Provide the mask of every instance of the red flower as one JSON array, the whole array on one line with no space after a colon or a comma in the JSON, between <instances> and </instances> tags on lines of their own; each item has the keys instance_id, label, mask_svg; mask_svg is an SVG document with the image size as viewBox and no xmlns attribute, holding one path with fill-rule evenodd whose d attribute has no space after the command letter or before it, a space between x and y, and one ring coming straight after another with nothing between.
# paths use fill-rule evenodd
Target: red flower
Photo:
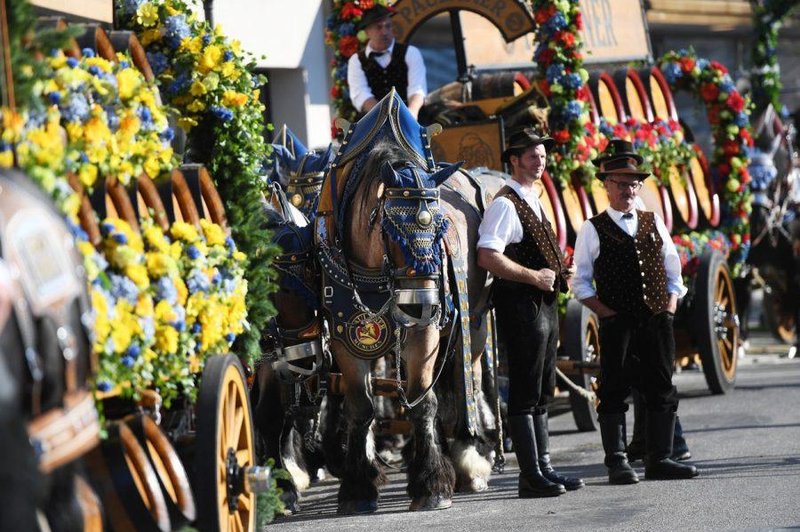
<instances>
[{"instance_id":1,"label":"red flower","mask_svg":"<svg viewBox=\"0 0 800 532\"><path fill-rule=\"evenodd\" d=\"M629 138L628 132L623 124L618 124L613 125L613 136L617 138L625 139Z\"/></svg>"},{"instance_id":2,"label":"red flower","mask_svg":"<svg viewBox=\"0 0 800 532\"><path fill-rule=\"evenodd\" d=\"M726 155L733 156L739 154L740 148L739 144L735 141L731 140L726 140L723 144L723 150Z\"/></svg>"},{"instance_id":3,"label":"red flower","mask_svg":"<svg viewBox=\"0 0 800 532\"><path fill-rule=\"evenodd\" d=\"M346 36L341 38L339 42L339 49L342 56L346 59L358 52L359 46L359 42L356 36Z\"/></svg>"},{"instance_id":4,"label":"red flower","mask_svg":"<svg viewBox=\"0 0 800 532\"><path fill-rule=\"evenodd\" d=\"M743 185L747 184L751 181L751 177L747 168L743 166L743 167L740 168L740 180Z\"/></svg>"},{"instance_id":5,"label":"red flower","mask_svg":"<svg viewBox=\"0 0 800 532\"><path fill-rule=\"evenodd\" d=\"M717 61L710 61L710 66L723 74L728 73L728 69L723 65Z\"/></svg>"},{"instance_id":6,"label":"red flower","mask_svg":"<svg viewBox=\"0 0 800 532\"><path fill-rule=\"evenodd\" d=\"M583 29L583 26L582 15L580 11L578 11L575 16L575 25L577 30L579 31Z\"/></svg>"},{"instance_id":7,"label":"red flower","mask_svg":"<svg viewBox=\"0 0 800 532\"><path fill-rule=\"evenodd\" d=\"M548 20L556 13L556 8L554 5L550 5L545 9L541 9L536 12L535 17L535 21L540 25L544 24Z\"/></svg>"},{"instance_id":8,"label":"red flower","mask_svg":"<svg viewBox=\"0 0 800 532\"><path fill-rule=\"evenodd\" d=\"M695 65L695 61L693 58L687 57L682 57L679 62L680 62L681 67L684 72L689 72L693 69Z\"/></svg>"},{"instance_id":9,"label":"red flower","mask_svg":"<svg viewBox=\"0 0 800 532\"><path fill-rule=\"evenodd\" d=\"M727 99L726 103L733 111L737 113L741 112L744 108L745 102L744 98L737 92L732 92Z\"/></svg>"},{"instance_id":10,"label":"red flower","mask_svg":"<svg viewBox=\"0 0 800 532\"><path fill-rule=\"evenodd\" d=\"M570 139L570 134L568 130L565 129L557 131L553 134L553 137L557 143L562 144L566 144Z\"/></svg>"},{"instance_id":11,"label":"red flower","mask_svg":"<svg viewBox=\"0 0 800 532\"><path fill-rule=\"evenodd\" d=\"M754 141L751 135L749 130L746 128L740 128L740 136L746 144L747 145L752 147L754 145Z\"/></svg>"},{"instance_id":12,"label":"red flower","mask_svg":"<svg viewBox=\"0 0 800 532\"><path fill-rule=\"evenodd\" d=\"M343 7L340 13L340 17L345 20L350 20L354 18L360 18L363 14L363 10L359 8L356 4L352 3L346 3Z\"/></svg>"},{"instance_id":13,"label":"red flower","mask_svg":"<svg viewBox=\"0 0 800 532\"><path fill-rule=\"evenodd\" d=\"M361 9L365 10L365 11L374 7L374 0L359 0L359 2L358 3Z\"/></svg>"},{"instance_id":14,"label":"red flower","mask_svg":"<svg viewBox=\"0 0 800 532\"><path fill-rule=\"evenodd\" d=\"M571 57L577 61L581 61L583 60L583 56L582 55L577 49L573 49L571 53Z\"/></svg>"},{"instance_id":15,"label":"red flower","mask_svg":"<svg viewBox=\"0 0 800 532\"><path fill-rule=\"evenodd\" d=\"M338 85L334 85L331 89L330 93L332 98L337 99L339 98L340 94L340 89Z\"/></svg>"},{"instance_id":16,"label":"red flower","mask_svg":"<svg viewBox=\"0 0 800 532\"><path fill-rule=\"evenodd\" d=\"M715 100L719 96L720 90L715 84L711 83L706 83L701 86L700 91L702 97L706 102L710 102Z\"/></svg>"},{"instance_id":17,"label":"red flower","mask_svg":"<svg viewBox=\"0 0 800 532\"><path fill-rule=\"evenodd\" d=\"M573 33L562 31L558 31L555 36L556 41L561 43L566 47L570 48L574 47L575 41L575 37Z\"/></svg>"},{"instance_id":18,"label":"red flower","mask_svg":"<svg viewBox=\"0 0 800 532\"><path fill-rule=\"evenodd\" d=\"M729 164L727 163L719 163L721 164L717 165L717 169L721 177L726 177L730 174L731 168Z\"/></svg>"},{"instance_id":19,"label":"red flower","mask_svg":"<svg viewBox=\"0 0 800 532\"><path fill-rule=\"evenodd\" d=\"M539 60L544 66L549 66L553 59L555 54L555 52L553 49L547 48L540 53Z\"/></svg>"},{"instance_id":20,"label":"red flower","mask_svg":"<svg viewBox=\"0 0 800 532\"><path fill-rule=\"evenodd\" d=\"M714 125L718 125L720 122L720 111L719 106L713 104L708 110L708 117L710 124Z\"/></svg>"},{"instance_id":21,"label":"red flower","mask_svg":"<svg viewBox=\"0 0 800 532\"><path fill-rule=\"evenodd\" d=\"M582 85L576 92L576 99L588 102L589 100L589 90L587 85Z\"/></svg>"}]
</instances>

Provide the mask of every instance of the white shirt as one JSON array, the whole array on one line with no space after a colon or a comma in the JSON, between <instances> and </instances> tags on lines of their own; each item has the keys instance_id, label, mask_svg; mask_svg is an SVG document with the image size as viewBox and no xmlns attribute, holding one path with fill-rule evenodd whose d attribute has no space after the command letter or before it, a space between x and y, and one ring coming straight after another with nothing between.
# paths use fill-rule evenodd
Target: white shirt
<instances>
[{"instance_id":1,"label":"white shirt","mask_svg":"<svg viewBox=\"0 0 800 532\"><path fill-rule=\"evenodd\" d=\"M593 285L594 271L593 265L600 252L600 244L598 235L593 223L587 221L582 225L576 240L574 255L574 262L577 270L572 282L572 290L578 300L584 300L596 296L596 291ZM682 281L680 258L670 235L658 214L654 214L655 224L663 243L661 249L666 272L668 293L675 294L680 298L686 294L687 290ZM638 229L638 214L636 210L632 211L633 217L626 219L622 217L623 213L610 207L606 211L617 225L630 236L635 235Z\"/></svg>"},{"instance_id":2,"label":"white shirt","mask_svg":"<svg viewBox=\"0 0 800 532\"><path fill-rule=\"evenodd\" d=\"M363 104L369 99L374 97L369 85L357 53L353 54L348 61L348 71L347 76L349 93L352 104L358 111L362 111ZM406 90L408 100L415 94L420 94L424 97L427 93L426 74L425 65L421 54L418 48L408 45L405 58L408 69L408 82ZM395 41L393 41L385 54L374 58L382 68L386 68L391 61ZM365 50L368 59L370 53L374 51L368 43Z\"/></svg>"},{"instance_id":3,"label":"white shirt","mask_svg":"<svg viewBox=\"0 0 800 532\"><path fill-rule=\"evenodd\" d=\"M477 247L491 249L503 253L507 245L521 242L523 235L523 229L516 209L510 199L503 197L496 197L485 211L484 217L479 227L479 239ZM538 219L542 220L542 210L537 194L538 190L534 187L523 188L521 184L511 178L505 182L531 207Z\"/></svg>"}]
</instances>

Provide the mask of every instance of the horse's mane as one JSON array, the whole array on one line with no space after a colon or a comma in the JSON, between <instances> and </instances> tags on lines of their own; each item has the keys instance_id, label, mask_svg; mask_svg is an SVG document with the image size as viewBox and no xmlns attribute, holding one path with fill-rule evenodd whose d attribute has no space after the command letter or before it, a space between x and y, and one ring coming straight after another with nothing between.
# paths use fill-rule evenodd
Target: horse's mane
<instances>
[{"instance_id":1,"label":"horse's mane","mask_svg":"<svg viewBox=\"0 0 800 532\"><path fill-rule=\"evenodd\" d=\"M353 167L357 174L353 175L351 203L359 200L362 211L367 209L376 198L368 192L381 181L381 170L384 164L388 162L393 165L403 163L408 160L408 156L397 143L387 139L381 139L375 143L359 172L358 163Z\"/></svg>"}]
</instances>

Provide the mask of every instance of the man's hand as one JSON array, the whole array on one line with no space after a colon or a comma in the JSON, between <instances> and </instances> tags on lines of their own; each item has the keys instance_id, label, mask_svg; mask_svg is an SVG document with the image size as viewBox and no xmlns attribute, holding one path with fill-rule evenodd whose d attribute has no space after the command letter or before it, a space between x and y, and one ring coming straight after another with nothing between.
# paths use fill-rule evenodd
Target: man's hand
<instances>
[{"instance_id":1,"label":"man's hand","mask_svg":"<svg viewBox=\"0 0 800 532\"><path fill-rule=\"evenodd\" d=\"M667 311L673 314L675 314L677 309L677 299L678 299L676 294L670 294L669 296L669 300L668 304Z\"/></svg>"},{"instance_id":2,"label":"man's hand","mask_svg":"<svg viewBox=\"0 0 800 532\"><path fill-rule=\"evenodd\" d=\"M556 279L556 275L554 271L547 268L533 271L533 285L541 290L548 292L552 292L554 290L553 286Z\"/></svg>"}]
</instances>

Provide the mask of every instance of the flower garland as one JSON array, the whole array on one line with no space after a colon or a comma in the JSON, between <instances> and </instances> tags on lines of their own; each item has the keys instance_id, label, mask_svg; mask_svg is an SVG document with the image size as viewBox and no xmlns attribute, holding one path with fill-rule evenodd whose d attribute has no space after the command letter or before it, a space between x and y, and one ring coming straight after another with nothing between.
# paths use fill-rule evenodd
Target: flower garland
<instances>
[{"instance_id":1,"label":"flower garland","mask_svg":"<svg viewBox=\"0 0 800 532\"><path fill-rule=\"evenodd\" d=\"M771 103L779 113L783 108L780 98L781 87L780 70L777 57L778 33L783 20L798 4L797 0L762 0L755 2L751 2L753 6L753 33L751 55L753 64L751 77L752 97L756 109L759 113Z\"/></svg>"},{"instance_id":2,"label":"flower garland","mask_svg":"<svg viewBox=\"0 0 800 532\"><path fill-rule=\"evenodd\" d=\"M372 8L376 5L388 6L388 0L333 0L331 13L328 18L325 35L325 41L332 49L334 57L331 62L331 74L333 81L330 95L337 111L337 115L351 121L355 120L357 116L357 110L351 104L347 81L347 67L350 57L358 52L362 44L367 42L368 38L365 32L356 30L364 11Z\"/></svg>"},{"instance_id":3,"label":"flower garland","mask_svg":"<svg viewBox=\"0 0 800 532\"><path fill-rule=\"evenodd\" d=\"M711 160L711 170L716 190L720 191L722 198L722 216L720 228L728 235L731 243L729 261L734 276L738 276L742 271L750 247L749 220L751 209L751 193L748 185L751 179L748 170L751 149L753 145L749 122L749 101L738 92L732 79L727 70L722 64L697 57L691 49L667 53L658 62L672 90L688 90L700 98L705 104L715 146Z\"/></svg>"},{"instance_id":4,"label":"flower garland","mask_svg":"<svg viewBox=\"0 0 800 532\"><path fill-rule=\"evenodd\" d=\"M689 285L690 280L694 278L698 268L701 256L708 248L717 250L725 256L728 256L731 243L726 234L715 230L702 233L692 232L687 234L675 235L672 238L678 252L685 284Z\"/></svg>"},{"instance_id":5,"label":"flower garland","mask_svg":"<svg viewBox=\"0 0 800 532\"><path fill-rule=\"evenodd\" d=\"M559 183L567 183L573 173L578 172L580 178L588 184L595 172L589 161L598 156L597 143L591 141L593 134L587 131L589 116L588 72L583 68L582 43L579 32L583 27L582 17L578 0L535 0L533 4L534 18L538 26L536 37L537 44L533 59L539 67L538 85L550 104L549 124L550 134L557 141L549 169L550 175Z\"/></svg>"},{"instance_id":6,"label":"flower garland","mask_svg":"<svg viewBox=\"0 0 800 532\"><path fill-rule=\"evenodd\" d=\"M269 319L275 312L268 296L277 289L270 266L272 260L280 251L271 241L270 232L263 227L262 203L266 185L260 175L261 162L270 149L263 137L265 126L259 88L266 80L251 73L255 65L252 57L242 51L238 41L228 39L219 28L211 28L207 22L198 19L185 0L116 0L115 5L118 25L136 33L144 46L165 100L179 111L178 123L188 131L192 160L207 164L226 203L226 212L235 240L247 256L246 275L248 282L247 302L249 326L233 348L251 364L261 356L259 341Z\"/></svg>"}]
</instances>

